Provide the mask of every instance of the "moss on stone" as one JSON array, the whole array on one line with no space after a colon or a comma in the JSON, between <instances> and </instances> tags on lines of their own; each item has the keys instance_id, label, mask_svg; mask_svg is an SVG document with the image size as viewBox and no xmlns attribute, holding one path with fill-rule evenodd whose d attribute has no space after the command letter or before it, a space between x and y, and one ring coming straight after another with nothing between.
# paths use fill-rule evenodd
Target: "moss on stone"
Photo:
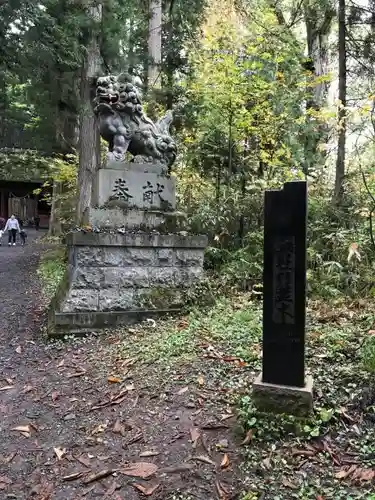
<instances>
[{"instance_id":1,"label":"moss on stone","mask_svg":"<svg viewBox=\"0 0 375 500\"><path fill-rule=\"evenodd\" d=\"M183 301L183 289L175 287L169 288L156 287L151 289L143 290L139 290L138 294L137 303L138 307L146 307L152 309L171 308L182 307Z\"/></svg>"}]
</instances>

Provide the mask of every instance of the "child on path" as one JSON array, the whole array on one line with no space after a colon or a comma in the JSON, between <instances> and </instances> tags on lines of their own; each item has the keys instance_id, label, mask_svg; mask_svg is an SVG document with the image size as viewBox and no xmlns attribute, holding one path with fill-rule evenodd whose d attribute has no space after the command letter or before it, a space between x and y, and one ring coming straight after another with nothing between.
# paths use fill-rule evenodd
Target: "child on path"
<instances>
[{"instance_id":1,"label":"child on path","mask_svg":"<svg viewBox=\"0 0 375 500\"><path fill-rule=\"evenodd\" d=\"M4 232L8 230L8 245L11 246L11 245L15 246L16 244L16 238L17 232L20 232L20 229L18 221L13 213L5 225Z\"/></svg>"},{"instance_id":2,"label":"child on path","mask_svg":"<svg viewBox=\"0 0 375 500\"><path fill-rule=\"evenodd\" d=\"M24 228L24 224L22 220L20 218L19 221L20 233L21 245L24 246L26 242L27 234Z\"/></svg>"}]
</instances>

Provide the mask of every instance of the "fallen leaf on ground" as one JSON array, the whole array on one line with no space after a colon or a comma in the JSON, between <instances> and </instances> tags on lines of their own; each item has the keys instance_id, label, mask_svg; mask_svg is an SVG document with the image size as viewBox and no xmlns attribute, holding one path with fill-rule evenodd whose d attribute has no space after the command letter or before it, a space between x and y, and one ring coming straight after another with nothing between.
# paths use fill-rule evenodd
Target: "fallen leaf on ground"
<instances>
[{"instance_id":1,"label":"fallen leaf on ground","mask_svg":"<svg viewBox=\"0 0 375 500\"><path fill-rule=\"evenodd\" d=\"M127 366L134 364L137 359L138 358L128 358L124 360L121 364L122 367Z\"/></svg>"},{"instance_id":2,"label":"fallen leaf on ground","mask_svg":"<svg viewBox=\"0 0 375 500\"><path fill-rule=\"evenodd\" d=\"M293 456L302 456L311 457L317 454L318 450L300 450L293 448L292 447L291 454Z\"/></svg>"},{"instance_id":3,"label":"fallen leaf on ground","mask_svg":"<svg viewBox=\"0 0 375 500\"><path fill-rule=\"evenodd\" d=\"M108 378L108 382L111 383L119 383L122 381L117 377L113 376L109 376Z\"/></svg>"},{"instance_id":4,"label":"fallen leaf on ground","mask_svg":"<svg viewBox=\"0 0 375 500\"><path fill-rule=\"evenodd\" d=\"M204 385L204 378L203 376L199 376L197 380L199 385Z\"/></svg>"},{"instance_id":5,"label":"fallen leaf on ground","mask_svg":"<svg viewBox=\"0 0 375 500\"><path fill-rule=\"evenodd\" d=\"M222 469L226 468L230 465L230 461L228 455L226 454L224 454L223 458L220 465Z\"/></svg>"},{"instance_id":6,"label":"fallen leaf on ground","mask_svg":"<svg viewBox=\"0 0 375 500\"><path fill-rule=\"evenodd\" d=\"M164 474L174 473L178 473L190 471L194 469L194 466L190 464L179 464L179 465L168 467L166 467L159 469L159 473Z\"/></svg>"},{"instance_id":7,"label":"fallen leaf on ground","mask_svg":"<svg viewBox=\"0 0 375 500\"><path fill-rule=\"evenodd\" d=\"M188 391L189 387L187 386L186 386L182 388L176 393L179 395L181 395Z\"/></svg>"},{"instance_id":8,"label":"fallen leaf on ground","mask_svg":"<svg viewBox=\"0 0 375 500\"><path fill-rule=\"evenodd\" d=\"M143 452L138 456L143 457L149 457L156 456L160 454L158 451L147 450Z\"/></svg>"},{"instance_id":9,"label":"fallen leaf on ground","mask_svg":"<svg viewBox=\"0 0 375 500\"><path fill-rule=\"evenodd\" d=\"M93 435L101 433L105 431L107 427L107 424L99 424L92 430L91 434Z\"/></svg>"},{"instance_id":10,"label":"fallen leaf on ground","mask_svg":"<svg viewBox=\"0 0 375 500\"><path fill-rule=\"evenodd\" d=\"M139 477L145 479L151 476L158 470L158 466L152 463L144 462L137 462L129 465L121 469L119 471L128 476Z\"/></svg>"},{"instance_id":11,"label":"fallen leaf on ground","mask_svg":"<svg viewBox=\"0 0 375 500\"><path fill-rule=\"evenodd\" d=\"M229 500L228 490L226 488L219 480L216 480L215 484L217 492L219 496L220 500Z\"/></svg>"},{"instance_id":12,"label":"fallen leaf on ground","mask_svg":"<svg viewBox=\"0 0 375 500\"><path fill-rule=\"evenodd\" d=\"M127 391L133 391L135 388L134 384L128 384L130 385L126 385L125 388Z\"/></svg>"},{"instance_id":13,"label":"fallen leaf on ground","mask_svg":"<svg viewBox=\"0 0 375 500\"><path fill-rule=\"evenodd\" d=\"M102 408L108 406L115 405L119 404L124 401L128 393L127 389L120 391L118 394L111 397L110 400L100 403L90 408L91 411L94 410Z\"/></svg>"},{"instance_id":14,"label":"fallen leaf on ground","mask_svg":"<svg viewBox=\"0 0 375 500\"><path fill-rule=\"evenodd\" d=\"M13 385L9 385L7 386L2 387L1 386L0 391L10 390L9 389L15 388L14 387Z\"/></svg>"},{"instance_id":15,"label":"fallen leaf on ground","mask_svg":"<svg viewBox=\"0 0 375 500\"><path fill-rule=\"evenodd\" d=\"M63 481L72 481L80 478L84 476L89 471L80 471L78 472L77 472L67 475L62 478Z\"/></svg>"},{"instance_id":16,"label":"fallen leaf on ground","mask_svg":"<svg viewBox=\"0 0 375 500\"><path fill-rule=\"evenodd\" d=\"M200 456L192 457L191 460L196 460L212 465L216 467L216 463L208 457L204 455L198 455Z\"/></svg>"},{"instance_id":17,"label":"fallen leaf on ground","mask_svg":"<svg viewBox=\"0 0 375 500\"><path fill-rule=\"evenodd\" d=\"M60 392L54 391L53 391L51 395L52 401L55 402L58 398L60 394L58 393Z\"/></svg>"},{"instance_id":18,"label":"fallen leaf on ground","mask_svg":"<svg viewBox=\"0 0 375 500\"><path fill-rule=\"evenodd\" d=\"M4 457L2 460L2 463L5 464L9 464L14 458L17 454L17 452L15 452L11 453L8 457Z\"/></svg>"},{"instance_id":19,"label":"fallen leaf on ground","mask_svg":"<svg viewBox=\"0 0 375 500\"><path fill-rule=\"evenodd\" d=\"M123 436L125 433L125 428L124 426L119 419L117 419L112 430L115 433L120 434Z\"/></svg>"},{"instance_id":20,"label":"fallen leaf on ground","mask_svg":"<svg viewBox=\"0 0 375 500\"><path fill-rule=\"evenodd\" d=\"M73 456L75 459L86 467L88 468L92 465L91 464L89 460L81 456L79 457Z\"/></svg>"},{"instance_id":21,"label":"fallen leaf on ground","mask_svg":"<svg viewBox=\"0 0 375 500\"><path fill-rule=\"evenodd\" d=\"M0 488L1 490L6 488L8 484L9 485L12 484L12 480L6 476L0 476Z\"/></svg>"},{"instance_id":22,"label":"fallen leaf on ground","mask_svg":"<svg viewBox=\"0 0 375 500\"><path fill-rule=\"evenodd\" d=\"M18 426L11 429L13 431L17 431L19 432L26 437L30 437L31 433L31 426L29 425L25 425L23 426Z\"/></svg>"},{"instance_id":23,"label":"fallen leaf on ground","mask_svg":"<svg viewBox=\"0 0 375 500\"><path fill-rule=\"evenodd\" d=\"M22 352L22 348L23 347L19 346L16 348L16 352L19 354L23 353Z\"/></svg>"},{"instance_id":24,"label":"fallen leaf on ground","mask_svg":"<svg viewBox=\"0 0 375 500\"><path fill-rule=\"evenodd\" d=\"M56 455L59 461L60 460L61 460L66 453L66 449L64 448L56 447L54 448L53 448Z\"/></svg>"},{"instance_id":25,"label":"fallen leaf on ground","mask_svg":"<svg viewBox=\"0 0 375 500\"><path fill-rule=\"evenodd\" d=\"M138 429L137 433L126 442L126 446L128 446L137 442L143 439L143 434L141 429Z\"/></svg>"},{"instance_id":26,"label":"fallen leaf on ground","mask_svg":"<svg viewBox=\"0 0 375 500\"><path fill-rule=\"evenodd\" d=\"M217 422L208 422L200 426L204 430L213 430L225 428L227 429L229 427L223 423Z\"/></svg>"},{"instance_id":27,"label":"fallen leaf on ground","mask_svg":"<svg viewBox=\"0 0 375 500\"><path fill-rule=\"evenodd\" d=\"M112 469L106 469L96 473L91 474L81 482L83 482L83 484L89 484L95 481L100 480L113 474L114 470Z\"/></svg>"},{"instance_id":28,"label":"fallen leaf on ground","mask_svg":"<svg viewBox=\"0 0 375 500\"><path fill-rule=\"evenodd\" d=\"M221 417L221 421L223 421L234 417L234 415L232 414L222 414Z\"/></svg>"},{"instance_id":29,"label":"fallen leaf on ground","mask_svg":"<svg viewBox=\"0 0 375 500\"><path fill-rule=\"evenodd\" d=\"M292 489L298 489L299 487L295 484L289 481L288 479L284 478L282 480L282 484L286 487Z\"/></svg>"},{"instance_id":30,"label":"fallen leaf on ground","mask_svg":"<svg viewBox=\"0 0 375 500\"><path fill-rule=\"evenodd\" d=\"M344 479L346 478L354 472L357 468L357 466L355 465L353 465L348 468L345 468L341 470L335 474L335 478L340 479Z\"/></svg>"},{"instance_id":31,"label":"fallen leaf on ground","mask_svg":"<svg viewBox=\"0 0 375 500\"><path fill-rule=\"evenodd\" d=\"M115 491L121 488L121 484L120 484L115 481L114 481L107 490L105 494L105 497L109 498L113 498L113 493L114 495Z\"/></svg>"},{"instance_id":32,"label":"fallen leaf on ground","mask_svg":"<svg viewBox=\"0 0 375 500\"><path fill-rule=\"evenodd\" d=\"M159 483L155 485L151 486L144 486L140 484L136 483L131 484L144 495L146 496L150 496L158 489L160 485Z\"/></svg>"},{"instance_id":33,"label":"fallen leaf on ground","mask_svg":"<svg viewBox=\"0 0 375 500\"><path fill-rule=\"evenodd\" d=\"M374 479L375 475L375 471L371 469L361 469L360 472L359 479L363 481L370 481Z\"/></svg>"},{"instance_id":34,"label":"fallen leaf on ground","mask_svg":"<svg viewBox=\"0 0 375 500\"><path fill-rule=\"evenodd\" d=\"M190 435L193 449L194 448L196 448L199 438L200 440L201 435L198 428L196 427L192 427L190 430Z\"/></svg>"},{"instance_id":35,"label":"fallen leaf on ground","mask_svg":"<svg viewBox=\"0 0 375 500\"><path fill-rule=\"evenodd\" d=\"M62 367L63 366L65 362L64 359L60 361L57 365L57 367Z\"/></svg>"},{"instance_id":36,"label":"fallen leaf on ground","mask_svg":"<svg viewBox=\"0 0 375 500\"><path fill-rule=\"evenodd\" d=\"M253 437L253 431L251 428L247 433L245 438L242 442L241 445L248 445L251 441Z\"/></svg>"},{"instance_id":37,"label":"fallen leaf on ground","mask_svg":"<svg viewBox=\"0 0 375 500\"><path fill-rule=\"evenodd\" d=\"M261 463L263 464L265 468L270 470L272 467L271 461L270 457L266 457L268 458L263 459Z\"/></svg>"},{"instance_id":38,"label":"fallen leaf on ground","mask_svg":"<svg viewBox=\"0 0 375 500\"><path fill-rule=\"evenodd\" d=\"M81 370L81 371L71 374L67 375L67 378L72 378L79 377L85 374L86 372L86 370Z\"/></svg>"}]
</instances>

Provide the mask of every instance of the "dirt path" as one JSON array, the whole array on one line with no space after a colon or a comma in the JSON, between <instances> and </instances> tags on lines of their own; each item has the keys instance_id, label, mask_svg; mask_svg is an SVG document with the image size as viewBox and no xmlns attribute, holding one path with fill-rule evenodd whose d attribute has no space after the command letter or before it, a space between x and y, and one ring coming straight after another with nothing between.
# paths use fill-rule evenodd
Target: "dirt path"
<instances>
[{"instance_id":1,"label":"dirt path","mask_svg":"<svg viewBox=\"0 0 375 500\"><path fill-rule=\"evenodd\" d=\"M0 499L64 500L105 498L135 500L145 497L162 500L229 499L239 498L236 477L236 458L239 439L233 432L234 419L226 402L221 400L215 392L207 393L196 383L188 385L197 375L189 373L189 382L183 374L170 375L161 385L155 382L152 365L141 374L137 369L136 360L122 360L116 367L117 378L109 378L115 369L103 358L105 347L117 341L116 335L89 338L85 341L49 344L44 337L41 313L42 307L36 269L42 246L31 237L26 247L0 247L0 416L1 445L0 466ZM146 463L141 471L140 461Z\"/></svg>"}]
</instances>

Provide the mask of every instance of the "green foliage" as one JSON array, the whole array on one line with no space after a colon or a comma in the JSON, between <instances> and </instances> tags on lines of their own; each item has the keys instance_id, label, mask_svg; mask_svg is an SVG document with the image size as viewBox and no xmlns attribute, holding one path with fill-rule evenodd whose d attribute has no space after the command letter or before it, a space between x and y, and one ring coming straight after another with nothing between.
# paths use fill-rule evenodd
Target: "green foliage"
<instances>
[{"instance_id":1,"label":"green foliage","mask_svg":"<svg viewBox=\"0 0 375 500\"><path fill-rule=\"evenodd\" d=\"M62 229L67 231L73 227L75 223L75 213L77 193L78 186L77 185L78 159L76 155L70 154L63 157L56 157L51 164L50 173L50 178L45 182L44 187L49 189L46 190L45 200L51 205L54 219L58 220L62 227Z\"/></svg>"},{"instance_id":2,"label":"green foliage","mask_svg":"<svg viewBox=\"0 0 375 500\"><path fill-rule=\"evenodd\" d=\"M38 269L38 275L41 281L43 295L47 300L51 300L57 290L59 285L65 273L66 267L66 249L63 247L57 247L44 253L41 259Z\"/></svg>"},{"instance_id":3,"label":"green foliage","mask_svg":"<svg viewBox=\"0 0 375 500\"><path fill-rule=\"evenodd\" d=\"M375 336L371 336L365 340L361 348L361 353L363 365L366 370L373 375L375 372Z\"/></svg>"},{"instance_id":4,"label":"green foliage","mask_svg":"<svg viewBox=\"0 0 375 500\"><path fill-rule=\"evenodd\" d=\"M14 149L12 150L4 149L0 151L0 180L12 180L33 182L31 181L39 182L49 178L51 174L51 164L53 163L53 159L47 155L43 156L37 151L33 150L20 150Z\"/></svg>"},{"instance_id":5,"label":"green foliage","mask_svg":"<svg viewBox=\"0 0 375 500\"><path fill-rule=\"evenodd\" d=\"M226 354L239 357L246 360L255 359L251 340L258 342L261 333L260 312L256 304L249 301L247 297L233 297L232 300L217 300L208 308L192 310L187 316L181 319L151 320L132 328L132 336L128 335L128 329L123 329L123 341L115 346L122 357L138 356L141 362L151 363L155 366L171 366L195 359L197 354L198 346L208 336L212 341L220 342ZM247 307L242 308L240 304Z\"/></svg>"}]
</instances>

